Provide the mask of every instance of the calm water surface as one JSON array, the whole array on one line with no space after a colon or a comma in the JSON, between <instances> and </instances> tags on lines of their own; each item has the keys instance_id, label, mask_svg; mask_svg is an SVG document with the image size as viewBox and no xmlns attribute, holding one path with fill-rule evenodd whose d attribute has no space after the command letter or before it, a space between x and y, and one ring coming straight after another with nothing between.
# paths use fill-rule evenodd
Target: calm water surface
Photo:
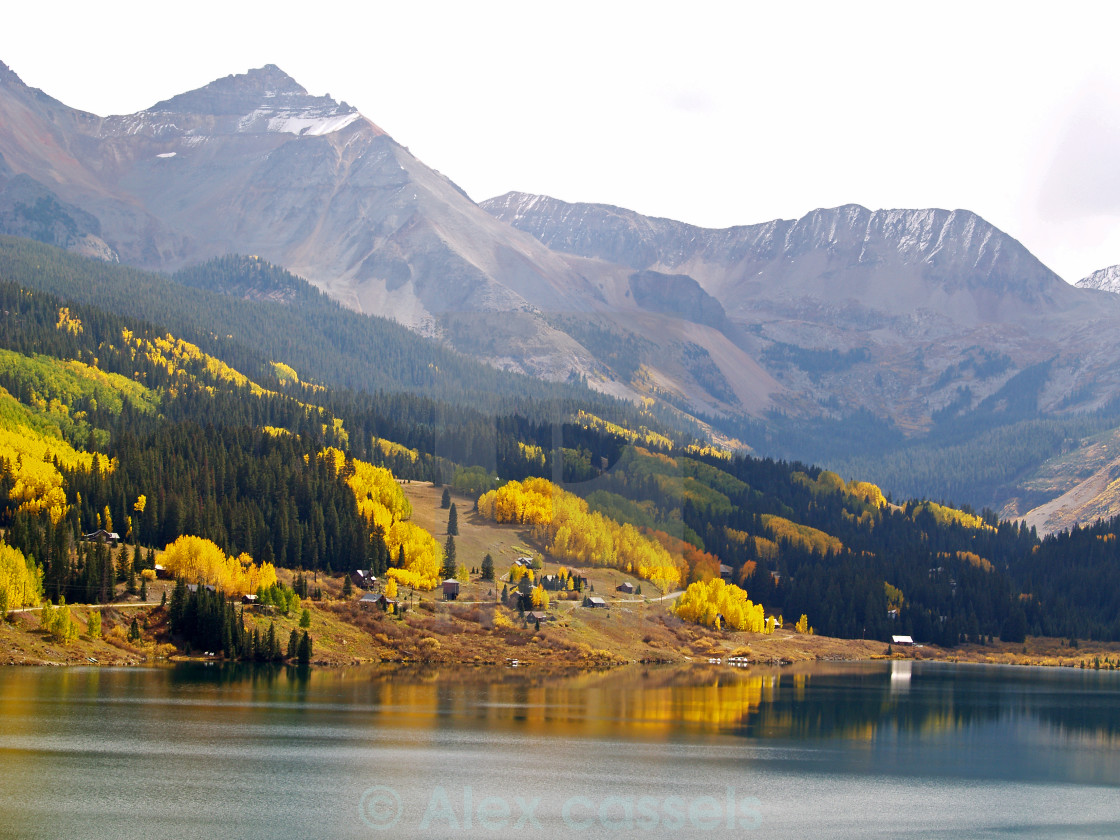
<instances>
[{"instance_id":1,"label":"calm water surface","mask_svg":"<svg viewBox=\"0 0 1120 840\"><path fill-rule=\"evenodd\" d=\"M544 680L517 671L393 673L375 670L319 671L192 666L157 669L0 669L0 837L75 838L665 837L892 838L1120 837L1120 673L887 662L817 665L774 671L628 669L603 675Z\"/></svg>"}]
</instances>

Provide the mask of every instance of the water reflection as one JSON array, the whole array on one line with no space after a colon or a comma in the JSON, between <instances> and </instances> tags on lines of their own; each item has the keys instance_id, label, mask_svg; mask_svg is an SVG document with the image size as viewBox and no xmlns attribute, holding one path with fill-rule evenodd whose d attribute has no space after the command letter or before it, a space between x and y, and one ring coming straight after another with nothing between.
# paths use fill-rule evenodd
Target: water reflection
<instances>
[{"instance_id":1,"label":"water reflection","mask_svg":"<svg viewBox=\"0 0 1120 840\"><path fill-rule=\"evenodd\" d=\"M262 707L329 709L348 712L374 724L390 718L395 726L437 729L469 723L501 729L540 728L552 735L663 738L690 732L721 733L764 739L872 739L885 733L928 733L1025 720L1110 743L1120 734L1120 674L1101 672L893 661L889 662L816 664L785 669L746 670L708 666L681 668L633 668L561 678L544 677L525 672L483 670L358 668L326 670L265 665L220 665L186 664L164 669L0 669L0 693L6 732L16 731L26 717L19 712L38 703L110 701L200 707L200 716L215 708L230 716Z\"/></svg>"},{"instance_id":2,"label":"water reflection","mask_svg":"<svg viewBox=\"0 0 1120 840\"><path fill-rule=\"evenodd\" d=\"M1073 804L1088 828L1113 837L1120 829L1100 790L1120 784L1120 673L967 666L915 662L816 663L784 669L634 668L557 679L522 671L361 668L330 670L193 664L161 669L0 669L0 835L18 825L18 836L241 836L372 836L356 810L366 793L381 784L399 793L406 807L402 833L416 830L438 785L455 795L540 797L553 822L520 837L555 837L563 803L579 797L595 802L706 796L714 791L757 797L768 836L927 836L930 826L956 825L944 837L992 836L990 825L1014 834Z\"/></svg>"}]
</instances>

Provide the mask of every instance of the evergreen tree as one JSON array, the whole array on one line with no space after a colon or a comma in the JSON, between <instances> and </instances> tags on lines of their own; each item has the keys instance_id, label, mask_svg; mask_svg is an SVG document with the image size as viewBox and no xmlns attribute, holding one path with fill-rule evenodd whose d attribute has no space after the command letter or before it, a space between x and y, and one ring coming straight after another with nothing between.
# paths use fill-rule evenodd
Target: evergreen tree
<instances>
[{"instance_id":1,"label":"evergreen tree","mask_svg":"<svg viewBox=\"0 0 1120 840\"><path fill-rule=\"evenodd\" d=\"M449 489L445 487L442 494L441 501L441 508L447 509L452 506Z\"/></svg>"},{"instance_id":2,"label":"evergreen tree","mask_svg":"<svg viewBox=\"0 0 1120 840\"><path fill-rule=\"evenodd\" d=\"M350 576L349 574L343 574L342 595L345 598L350 598L353 593L353 587Z\"/></svg>"},{"instance_id":3,"label":"evergreen tree","mask_svg":"<svg viewBox=\"0 0 1120 840\"><path fill-rule=\"evenodd\" d=\"M311 616L309 610L304 609L301 614L299 625L300 627L305 629L310 627L311 621Z\"/></svg>"},{"instance_id":4,"label":"evergreen tree","mask_svg":"<svg viewBox=\"0 0 1120 840\"><path fill-rule=\"evenodd\" d=\"M271 622L268 630L266 647L267 649L266 657L267 661L278 661L281 657L281 652L274 622Z\"/></svg>"},{"instance_id":5,"label":"evergreen tree","mask_svg":"<svg viewBox=\"0 0 1120 840\"><path fill-rule=\"evenodd\" d=\"M454 537L449 534L445 542L444 549L445 557L442 572L444 580L454 578L457 566L456 562Z\"/></svg>"},{"instance_id":6,"label":"evergreen tree","mask_svg":"<svg viewBox=\"0 0 1120 840\"><path fill-rule=\"evenodd\" d=\"M456 506L453 502L450 506L447 528L447 534L453 536L457 536L459 533L457 518L457 510Z\"/></svg>"},{"instance_id":7,"label":"evergreen tree","mask_svg":"<svg viewBox=\"0 0 1120 840\"><path fill-rule=\"evenodd\" d=\"M309 665L312 654L312 640L305 630L300 641L297 656L299 665Z\"/></svg>"},{"instance_id":8,"label":"evergreen tree","mask_svg":"<svg viewBox=\"0 0 1120 840\"><path fill-rule=\"evenodd\" d=\"M300 640L300 634L298 630L294 629L291 632L288 642L286 658L290 660L296 659L298 655Z\"/></svg>"}]
</instances>

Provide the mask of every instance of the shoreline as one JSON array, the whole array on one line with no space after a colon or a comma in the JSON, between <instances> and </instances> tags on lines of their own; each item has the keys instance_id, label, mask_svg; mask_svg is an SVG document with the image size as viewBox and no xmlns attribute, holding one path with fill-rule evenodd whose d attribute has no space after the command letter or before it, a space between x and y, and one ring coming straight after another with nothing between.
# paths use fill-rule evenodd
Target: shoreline
<instances>
[{"instance_id":1,"label":"shoreline","mask_svg":"<svg viewBox=\"0 0 1120 840\"><path fill-rule=\"evenodd\" d=\"M662 633L630 634L623 625L624 645L615 637L611 649L591 647L585 627L487 629L439 616L435 622L419 610L406 621L363 613L343 602L316 608L312 634L318 633L324 642L314 653L309 667L328 670L383 666L389 668L459 667L475 670L518 670L545 676L590 673L636 665L661 666L783 667L812 662L916 661L1114 670L1120 667L1120 642L1083 642L1072 648L1064 638L1028 637L1026 643L967 644L950 649L922 645L898 647L883 642L798 634L779 630L772 634L713 631L663 615L644 617L645 630L657 624ZM159 606L113 605L71 605L76 620L95 608L109 617L106 638L92 639L83 633L66 644L56 642L37 627L38 622L30 611L8 615L0 624L0 665L15 667L146 667L185 664L251 665L256 663L186 652L160 638ZM144 609L145 639L133 644L126 641L123 621L113 624L112 619L135 616L135 606ZM155 621L155 631L146 628L150 620ZM292 662L273 663L297 668ZM280 625L286 620L268 617Z\"/></svg>"}]
</instances>

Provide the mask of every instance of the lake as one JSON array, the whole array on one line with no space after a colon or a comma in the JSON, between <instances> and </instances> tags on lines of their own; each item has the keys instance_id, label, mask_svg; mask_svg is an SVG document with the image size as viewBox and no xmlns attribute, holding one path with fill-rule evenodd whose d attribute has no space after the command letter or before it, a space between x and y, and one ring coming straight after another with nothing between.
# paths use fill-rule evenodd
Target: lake
<instances>
[{"instance_id":1,"label":"lake","mask_svg":"<svg viewBox=\"0 0 1120 840\"><path fill-rule=\"evenodd\" d=\"M577 837L640 837L895 838L1120 837L1120 672L896 662L820 663L774 670L705 666L682 669L626 668L608 673L545 679L520 670L388 672L380 669L317 670L194 665L144 669L0 667L0 836L18 838L165 838Z\"/></svg>"}]
</instances>

